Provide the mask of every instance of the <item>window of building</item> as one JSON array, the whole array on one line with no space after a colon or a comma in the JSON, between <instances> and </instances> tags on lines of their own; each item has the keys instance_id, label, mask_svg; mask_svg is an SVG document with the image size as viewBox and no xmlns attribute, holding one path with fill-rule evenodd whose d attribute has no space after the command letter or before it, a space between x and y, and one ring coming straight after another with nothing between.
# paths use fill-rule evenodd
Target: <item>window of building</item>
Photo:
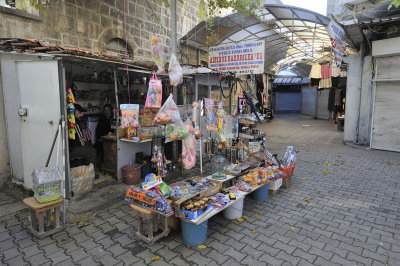
<instances>
[{"instance_id":1,"label":"window of building","mask_svg":"<svg viewBox=\"0 0 400 266\"><path fill-rule=\"evenodd\" d=\"M119 38L113 38L106 44L107 54L115 56L121 58L131 58L133 57L133 53L131 48L123 39ZM127 56L126 54L127 52Z\"/></svg>"}]
</instances>

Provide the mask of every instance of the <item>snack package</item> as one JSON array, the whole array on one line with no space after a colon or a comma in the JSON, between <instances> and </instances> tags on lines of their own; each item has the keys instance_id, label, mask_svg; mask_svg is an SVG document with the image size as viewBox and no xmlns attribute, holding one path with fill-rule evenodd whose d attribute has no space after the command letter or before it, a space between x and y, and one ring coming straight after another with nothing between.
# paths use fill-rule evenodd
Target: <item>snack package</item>
<instances>
[{"instance_id":1,"label":"snack package","mask_svg":"<svg viewBox=\"0 0 400 266\"><path fill-rule=\"evenodd\" d=\"M169 63L169 68L168 68L170 83L172 86L176 86L182 83L183 81L183 72L182 68L176 58L175 54L172 54Z\"/></svg>"},{"instance_id":2,"label":"snack package","mask_svg":"<svg viewBox=\"0 0 400 266\"><path fill-rule=\"evenodd\" d=\"M151 40L151 49L152 57L158 68L158 73L165 73L162 50L157 37L155 36L153 36Z\"/></svg>"},{"instance_id":3,"label":"snack package","mask_svg":"<svg viewBox=\"0 0 400 266\"><path fill-rule=\"evenodd\" d=\"M145 107L152 108L159 108L161 107L162 95L162 87L161 80L158 79L155 72L153 72L153 75L149 82L149 86L146 100Z\"/></svg>"},{"instance_id":4,"label":"snack package","mask_svg":"<svg viewBox=\"0 0 400 266\"><path fill-rule=\"evenodd\" d=\"M131 140L138 135L137 134L136 128L129 128L131 127L127 128L126 137L129 140Z\"/></svg>"},{"instance_id":5,"label":"snack package","mask_svg":"<svg viewBox=\"0 0 400 266\"><path fill-rule=\"evenodd\" d=\"M196 162L196 139L194 135L194 129L190 123L190 121L187 121L186 125L187 131L188 129L189 135L183 140L182 141L182 161L186 170L188 170L194 167Z\"/></svg>"},{"instance_id":6,"label":"snack package","mask_svg":"<svg viewBox=\"0 0 400 266\"><path fill-rule=\"evenodd\" d=\"M173 99L173 97L171 93L168 98L164 104L160 109L156 115L154 119L154 124L167 124L179 122L179 121L182 122L178 109Z\"/></svg>"},{"instance_id":7,"label":"snack package","mask_svg":"<svg viewBox=\"0 0 400 266\"><path fill-rule=\"evenodd\" d=\"M214 100L211 98L206 98L204 99L205 103L206 121L206 130L209 131L215 131L215 125L214 104Z\"/></svg>"},{"instance_id":8,"label":"snack package","mask_svg":"<svg viewBox=\"0 0 400 266\"><path fill-rule=\"evenodd\" d=\"M121 104L120 107L122 116L121 119L121 127L124 128L138 128L139 126L139 105L137 104Z\"/></svg>"}]
</instances>

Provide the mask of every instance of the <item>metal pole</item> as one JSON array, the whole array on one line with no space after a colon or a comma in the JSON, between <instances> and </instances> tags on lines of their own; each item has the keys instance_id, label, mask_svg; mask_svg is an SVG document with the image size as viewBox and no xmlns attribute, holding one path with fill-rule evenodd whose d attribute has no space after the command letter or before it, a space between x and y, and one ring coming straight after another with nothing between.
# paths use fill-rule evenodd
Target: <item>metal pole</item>
<instances>
[{"instance_id":1,"label":"metal pole","mask_svg":"<svg viewBox=\"0 0 400 266\"><path fill-rule=\"evenodd\" d=\"M171 29L172 33L171 38L171 50L172 54L177 55L177 5L176 0L171 0L170 3L171 23ZM177 160L177 144L175 140L173 143L173 158ZM177 88L175 85L173 88L173 98L175 102L176 103L177 103L178 97L177 92Z\"/></svg>"},{"instance_id":2,"label":"metal pole","mask_svg":"<svg viewBox=\"0 0 400 266\"><path fill-rule=\"evenodd\" d=\"M116 69L115 68L113 72L114 78L114 89L116 105L117 115L116 131L116 135L117 155L117 166L118 164L117 171L116 175L118 180L120 179L119 170L118 160L119 142L119 137L118 139L119 133L119 110L118 91L118 74ZM128 77L127 77L129 80L129 73L128 71Z\"/></svg>"}]
</instances>

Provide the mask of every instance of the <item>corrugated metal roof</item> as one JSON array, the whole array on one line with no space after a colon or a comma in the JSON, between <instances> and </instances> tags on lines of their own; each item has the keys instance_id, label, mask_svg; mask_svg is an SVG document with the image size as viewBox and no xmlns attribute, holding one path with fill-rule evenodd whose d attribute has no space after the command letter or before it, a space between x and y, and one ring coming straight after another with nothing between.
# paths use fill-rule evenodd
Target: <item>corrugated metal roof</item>
<instances>
[{"instance_id":1,"label":"corrugated metal roof","mask_svg":"<svg viewBox=\"0 0 400 266\"><path fill-rule=\"evenodd\" d=\"M290 66L292 71L303 76L308 76L309 69L308 64L331 60L333 57L332 51L326 48L331 47L330 39L326 31L325 26L329 24L329 18L309 10L297 7L284 5L265 5L263 10L259 15L259 19L253 16L243 17L236 13L223 17L216 17L213 22L210 30L205 21L201 22L181 39L181 42L201 49L206 50L211 46L216 46L220 44L236 43L241 41L265 39L265 72L275 73L281 68Z\"/></svg>"}]
</instances>

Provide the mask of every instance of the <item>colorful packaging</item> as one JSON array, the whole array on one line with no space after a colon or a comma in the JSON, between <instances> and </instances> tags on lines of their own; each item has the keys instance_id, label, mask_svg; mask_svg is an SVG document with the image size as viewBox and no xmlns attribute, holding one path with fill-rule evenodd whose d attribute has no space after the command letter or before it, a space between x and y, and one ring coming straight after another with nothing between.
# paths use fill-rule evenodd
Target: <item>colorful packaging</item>
<instances>
[{"instance_id":1,"label":"colorful packaging","mask_svg":"<svg viewBox=\"0 0 400 266\"><path fill-rule=\"evenodd\" d=\"M121 127L124 128L137 128L140 126L139 123L139 105L137 104L121 104L120 107L122 116L121 119Z\"/></svg>"},{"instance_id":2,"label":"colorful packaging","mask_svg":"<svg viewBox=\"0 0 400 266\"><path fill-rule=\"evenodd\" d=\"M206 130L209 131L214 131L216 130L215 125L214 105L214 100L211 98L206 98L204 99L205 103L206 122Z\"/></svg>"},{"instance_id":3,"label":"colorful packaging","mask_svg":"<svg viewBox=\"0 0 400 266\"><path fill-rule=\"evenodd\" d=\"M175 54L172 54L169 63L168 73L169 72L170 85L175 86L176 86L182 83L183 81L183 72L182 68L176 58Z\"/></svg>"},{"instance_id":4,"label":"colorful packaging","mask_svg":"<svg viewBox=\"0 0 400 266\"><path fill-rule=\"evenodd\" d=\"M145 107L152 108L159 108L161 107L162 95L162 87L161 80L158 79L155 72L153 72L153 75L149 82L149 86L146 100Z\"/></svg>"},{"instance_id":5,"label":"colorful packaging","mask_svg":"<svg viewBox=\"0 0 400 266\"><path fill-rule=\"evenodd\" d=\"M151 49L152 57L158 68L158 72L161 73L165 73L163 58L163 55L161 46L160 46L158 38L155 36L153 36L151 40Z\"/></svg>"},{"instance_id":6,"label":"colorful packaging","mask_svg":"<svg viewBox=\"0 0 400 266\"><path fill-rule=\"evenodd\" d=\"M160 109L156 115L154 119L154 124L167 124L179 122L179 121L182 122L181 117L179 113L178 108L175 103L173 99L173 95L171 93L168 98L164 104Z\"/></svg>"}]
</instances>

